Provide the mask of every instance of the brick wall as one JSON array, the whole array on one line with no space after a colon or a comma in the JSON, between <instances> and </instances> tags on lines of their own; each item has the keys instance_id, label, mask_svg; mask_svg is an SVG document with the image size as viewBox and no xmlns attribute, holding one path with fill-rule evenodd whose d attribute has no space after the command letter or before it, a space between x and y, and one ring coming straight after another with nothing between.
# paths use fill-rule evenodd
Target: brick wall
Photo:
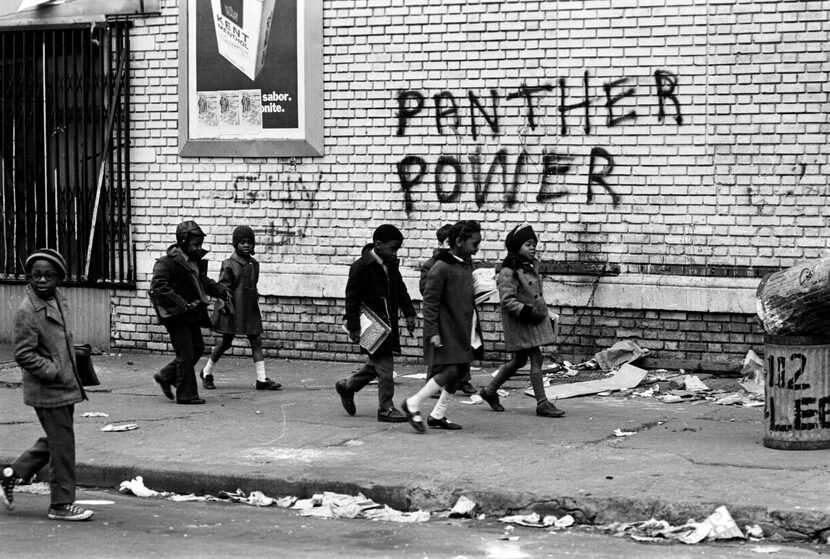
<instances>
[{"instance_id":1,"label":"brick wall","mask_svg":"<svg viewBox=\"0 0 830 559\"><path fill-rule=\"evenodd\" d=\"M176 222L195 217L207 232L215 261L225 257L232 227L245 222L256 229L262 266L267 353L272 356L355 359L339 328L345 271L378 223L393 222L405 230L404 273L411 282L418 262L429 256L438 225L463 218L481 220L485 235L478 258L495 265L503 257L502 238L514 225L528 220L540 234L544 260L554 265L549 280L598 281L610 294L602 306L560 299L564 355L584 357L622 337L638 339L662 356L692 359L735 360L761 340L747 305L703 304L681 295L657 308L627 309L624 290L606 282L610 269L623 278L647 274L646 301L665 293L658 275L669 275L680 288L708 270L728 270L725 275L758 279L755 271L775 269L823 254L827 232L828 76L826 2L623 1L557 2L462 0L323 0L325 157L319 158L180 158L177 146L178 9L175 0L162 0L162 16L137 21L133 34L131 87L133 224L139 270L138 292L114 292L114 343L123 348L166 349L163 331L153 321L145 296L153 259L171 242ZM499 321L494 307L486 312L490 340L499 340ZM409 340L405 354L416 360L420 342ZM751 297L752 285L744 283L736 297ZM309 288L321 275L327 288ZM731 289L712 283L711 294Z\"/></svg>"}]
</instances>

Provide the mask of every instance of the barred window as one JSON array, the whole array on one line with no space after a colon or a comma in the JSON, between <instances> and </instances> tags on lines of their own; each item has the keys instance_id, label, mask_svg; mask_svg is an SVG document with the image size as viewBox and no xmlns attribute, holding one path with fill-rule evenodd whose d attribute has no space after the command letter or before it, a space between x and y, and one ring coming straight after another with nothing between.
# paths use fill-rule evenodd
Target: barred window
<instances>
[{"instance_id":1,"label":"barred window","mask_svg":"<svg viewBox=\"0 0 830 559\"><path fill-rule=\"evenodd\" d=\"M130 226L129 139L129 22L114 21L101 24L58 28L7 30L0 32L0 218L0 280L21 280L26 256L38 247L51 247L61 252L67 260L70 285L134 285L135 269Z\"/></svg>"}]
</instances>

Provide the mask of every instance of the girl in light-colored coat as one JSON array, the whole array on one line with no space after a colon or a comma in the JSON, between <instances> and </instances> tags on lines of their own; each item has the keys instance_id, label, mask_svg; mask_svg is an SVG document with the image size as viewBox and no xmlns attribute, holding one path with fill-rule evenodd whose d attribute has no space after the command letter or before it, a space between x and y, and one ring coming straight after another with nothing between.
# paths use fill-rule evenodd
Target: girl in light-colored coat
<instances>
[{"instance_id":1,"label":"girl in light-colored coat","mask_svg":"<svg viewBox=\"0 0 830 559\"><path fill-rule=\"evenodd\" d=\"M554 340L553 326L543 295L542 282L537 270L538 262L535 258L538 239L530 224L523 224L511 230L505 242L508 254L497 277L497 284L500 296L505 345L507 350L513 353L512 359L501 367L488 385L480 391L480 395L494 411L504 411L497 393L498 388L530 360L531 364L530 380L537 402L536 415L547 417L559 417L565 414L546 399L541 371L542 357L540 346L552 344Z\"/></svg>"}]
</instances>

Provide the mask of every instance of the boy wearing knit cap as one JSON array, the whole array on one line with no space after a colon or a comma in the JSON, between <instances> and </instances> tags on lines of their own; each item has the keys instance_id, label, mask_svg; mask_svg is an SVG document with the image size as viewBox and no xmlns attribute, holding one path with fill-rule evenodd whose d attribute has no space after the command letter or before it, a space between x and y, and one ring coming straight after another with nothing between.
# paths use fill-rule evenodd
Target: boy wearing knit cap
<instances>
[{"instance_id":1,"label":"boy wearing knit cap","mask_svg":"<svg viewBox=\"0 0 830 559\"><path fill-rule=\"evenodd\" d=\"M59 253L51 249L40 249L28 257L24 265L29 281L24 298L14 317L14 357L22 371L24 403L33 407L46 434L11 464L0 467L0 499L10 511L14 506L14 488L18 480L29 480L45 466L49 465L50 487L50 505L47 518L68 521L81 521L91 519L94 513L75 505L76 478L75 469L75 438L73 421L74 405L87 399L77 371L70 319L64 298L57 288L58 281L65 279L67 272L66 262Z\"/></svg>"},{"instance_id":2,"label":"boy wearing knit cap","mask_svg":"<svg viewBox=\"0 0 830 559\"><path fill-rule=\"evenodd\" d=\"M508 252L497 277L506 350L513 353L512 359L501 367L488 385L478 393L494 411L503 412L504 408L500 403L497 389L530 360L531 365L530 380L537 403L536 415L546 417L562 417L564 412L548 401L543 387L541 346L554 343L554 330L543 295L542 283L538 271L539 262L536 258L537 237L530 224L523 224L514 228L507 236L505 244Z\"/></svg>"},{"instance_id":3,"label":"boy wearing knit cap","mask_svg":"<svg viewBox=\"0 0 830 559\"><path fill-rule=\"evenodd\" d=\"M414 307L398 268L397 253L403 243L403 236L398 228L390 224L383 224L374 230L373 242L364 246L361 257L351 265L346 288L346 327L353 342L359 342L361 331L360 317L361 305L365 305L382 319L391 328L391 332L378 349L369 355L367 363L350 377L337 382L335 388L340 397L342 405L349 415L355 415L354 394L377 377L379 408L377 414L378 421L395 423L407 421L407 417L393 405L394 388L393 381L394 354L400 352L399 327L399 312L403 313L409 333L413 334L416 324ZM368 353L362 346L361 353Z\"/></svg>"},{"instance_id":4,"label":"boy wearing knit cap","mask_svg":"<svg viewBox=\"0 0 830 559\"><path fill-rule=\"evenodd\" d=\"M157 260L154 266L149 295L161 322L168 332L177 357L155 375L154 379L160 386L165 397L176 400L177 404L204 404L205 400L199 397L194 366L204 352L204 343L200 327L210 327L210 323L207 308L211 296L227 300L229 296L228 289L207 277L207 261L202 258L208 252L202 248L205 234L195 221L189 220L178 224L176 231L176 244L169 246L166 254ZM175 397L171 388L176 387Z\"/></svg>"},{"instance_id":5,"label":"boy wearing knit cap","mask_svg":"<svg viewBox=\"0 0 830 559\"><path fill-rule=\"evenodd\" d=\"M231 298L227 303L218 302L211 319L212 329L222 335L221 341L214 346L210 357L200 375L204 389L215 389L213 368L224 353L231 347L235 336L242 335L247 337L251 346L256 375L255 390L279 390L282 384L273 381L266 376L261 336L263 330L259 305L257 285L259 273L259 263L254 257L255 239L253 231L249 226L243 225L235 228L232 235L232 243L235 251L233 255L222 263L219 284L230 290Z\"/></svg>"}]
</instances>

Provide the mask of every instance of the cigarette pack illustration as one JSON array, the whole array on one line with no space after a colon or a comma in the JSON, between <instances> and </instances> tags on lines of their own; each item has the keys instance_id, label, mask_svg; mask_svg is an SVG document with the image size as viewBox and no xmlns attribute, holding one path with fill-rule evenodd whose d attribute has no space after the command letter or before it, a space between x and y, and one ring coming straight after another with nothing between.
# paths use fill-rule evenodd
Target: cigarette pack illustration
<instances>
[{"instance_id":1,"label":"cigarette pack illustration","mask_svg":"<svg viewBox=\"0 0 830 559\"><path fill-rule=\"evenodd\" d=\"M276 0L211 0L214 21L219 54L252 80L256 79L263 67Z\"/></svg>"}]
</instances>

